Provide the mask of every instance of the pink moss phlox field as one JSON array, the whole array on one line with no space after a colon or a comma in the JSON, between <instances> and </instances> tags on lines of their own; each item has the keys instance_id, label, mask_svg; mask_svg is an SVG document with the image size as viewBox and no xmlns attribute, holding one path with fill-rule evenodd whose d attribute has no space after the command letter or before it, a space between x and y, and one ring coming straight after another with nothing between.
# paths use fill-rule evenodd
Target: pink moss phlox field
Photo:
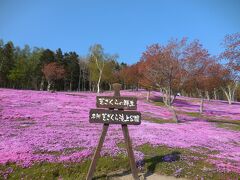
<instances>
[{"instance_id":1,"label":"pink moss phlox field","mask_svg":"<svg viewBox=\"0 0 240 180\"><path fill-rule=\"evenodd\" d=\"M36 91L20 90L0 89L0 163L14 162L27 167L34 163L43 161L54 162L65 162L67 161L78 162L92 157L93 152L98 142L102 127L102 124L90 124L88 119L89 115L89 110L96 107L96 93L83 92L77 93L59 92L53 93ZM154 146L164 145L172 147L188 148L188 149L204 153L203 148L216 153L209 154L209 162L216 164L219 170L240 172L240 132L216 127L215 123L210 123L201 119L182 114L178 116L182 122L178 124L172 123L158 124L147 121L143 118L141 126L129 126L129 130L134 147L148 143ZM212 101L206 101L204 106L205 110L204 115L209 117L233 120L240 120L240 103L236 103L229 105L224 101ZM123 91L121 94L125 96L138 96L138 110L145 116L168 120L171 119L172 114L166 107L158 106L145 101L146 91L140 90L139 92ZM116 156L121 153L126 153L125 149L120 147L118 143L123 143L123 138L121 126L117 125L110 125L101 155L107 155ZM195 98L178 97L173 106L179 111L186 112L198 112L199 104L199 100ZM141 161L144 157L142 152L135 150L136 161ZM161 94L157 92L152 92L151 97L157 97ZM111 91L100 95L112 95Z\"/></svg>"}]
</instances>

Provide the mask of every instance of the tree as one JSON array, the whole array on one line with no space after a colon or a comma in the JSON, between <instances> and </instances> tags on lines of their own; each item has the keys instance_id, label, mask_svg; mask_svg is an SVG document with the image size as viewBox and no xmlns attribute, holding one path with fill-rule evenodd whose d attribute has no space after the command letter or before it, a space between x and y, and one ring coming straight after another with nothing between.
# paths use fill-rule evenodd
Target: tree
<instances>
[{"instance_id":1,"label":"tree","mask_svg":"<svg viewBox=\"0 0 240 180\"><path fill-rule=\"evenodd\" d=\"M120 82L122 85L124 90L125 88L126 90L127 86L125 82L126 74L124 73L124 69L128 67L129 66L125 63L121 62L121 63L116 65L116 73L115 71L116 82Z\"/></svg>"},{"instance_id":2,"label":"tree","mask_svg":"<svg viewBox=\"0 0 240 180\"><path fill-rule=\"evenodd\" d=\"M125 89L128 87L132 89L133 90L134 88L138 90L139 83L140 77L139 71L138 64L134 64L130 66L123 66L120 71L119 73L120 79L123 83L125 87Z\"/></svg>"},{"instance_id":3,"label":"tree","mask_svg":"<svg viewBox=\"0 0 240 180\"><path fill-rule=\"evenodd\" d=\"M111 85L115 82L117 82L117 73L116 75L117 68L116 70L117 66L116 58L114 55L113 57L109 57L109 59L110 60L106 61L104 69L102 76L102 81L106 83L109 87L109 90L111 90Z\"/></svg>"},{"instance_id":4,"label":"tree","mask_svg":"<svg viewBox=\"0 0 240 180\"><path fill-rule=\"evenodd\" d=\"M27 45L25 45L23 49L21 49L18 47L15 48L15 60L13 68L10 71L8 77L11 81L12 82L14 87L17 88L31 88L31 73L34 72L30 69L34 68L33 64L30 64L31 50L29 46Z\"/></svg>"},{"instance_id":5,"label":"tree","mask_svg":"<svg viewBox=\"0 0 240 180\"><path fill-rule=\"evenodd\" d=\"M197 40L196 40L189 44L189 46L185 49L184 54L184 61L183 68L185 72L186 76L185 87L189 88L184 90L187 91L192 92L196 91L198 95L201 99L200 108L199 110L201 114L203 111L204 98L204 94L206 90L205 81L206 83L206 71L209 64L211 58L210 55L207 50L203 48L202 44Z\"/></svg>"},{"instance_id":6,"label":"tree","mask_svg":"<svg viewBox=\"0 0 240 180\"><path fill-rule=\"evenodd\" d=\"M96 85L97 83L97 93L100 93L100 85L104 68L105 66L106 58L106 54L105 56L104 51L101 45L100 44L96 44L90 47L90 72L92 69L91 76L92 80L95 81L95 78L97 75L98 79Z\"/></svg>"},{"instance_id":7,"label":"tree","mask_svg":"<svg viewBox=\"0 0 240 180\"><path fill-rule=\"evenodd\" d=\"M237 89L238 85L238 79L237 75L238 76L235 71L233 71L231 66L226 65L226 66L223 70L223 79L221 88L225 95L227 99L229 104L233 104L232 103L234 100L235 93Z\"/></svg>"},{"instance_id":8,"label":"tree","mask_svg":"<svg viewBox=\"0 0 240 180\"><path fill-rule=\"evenodd\" d=\"M31 83L32 86L30 87L36 90L39 89L39 82L41 81L42 73L41 69L40 68L40 59L44 50L42 48L38 48L34 47L32 52L29 58L28 63L28 68L29 66L28 70L29 76Z\"/></svg>"},{"instance_id":9,"label":"tree","mask_svg":"<svg viewBox=\"0 0 240 180\"><path fill-rule=\"evenodd\" d=\"M223 76L224 74L222 65L218 63L216 59L215 58L210 61L208 66L206 70L206 76L204 84L205 88L205 95L208 100L210 100L211 96L216 100L219 96L218 95L219 90L220 90L223 83Z\"/></svg>"},{"instance_id":10,"label":"tree","mask_svg":"<svg viewBox=\"0 0 240 180\"><path fill-rule=\"evenodd\" d=\"M87 87L86 81L87 83L88 69L87 58L80 57L78 62L79 66L79 71L78 86L78 91L82 90L85 91L86 91L86 85Z\"/></svg>"},{"instance_id":11,"label":"tree","mask_svg":"<svg viewBox=\"0 0 240 180\"><path fill-rule=\"evenodd\" d=\"M39 69L43 69L45 65L55 61L55 56L54 52L49 49L47 49L43 51L40 58ZM44 78L44 74L42 74L42 76L40 86L40 90L43 90L44 88L44 84L45 80Z\"/></svg>"},{"instance_id":12,"label":"tree","mask_svg":"<svg viewBox=\"0 0 240 180\"><path fill-rule=\"evenodd\" d=\"M163 93L164 102L167 106L171 106L176 96L172 96L172 95L177 93L178 89L179 90L177 85L175 84L180 82L179 78L181 78L181 63L182 59L181 54L182 49L185 47L186 41L185 39L180 40L182 41L173 40L169 42L166 46L161 46L158 44L151 45L143 54L141 60L145 65L146 69L143 73L143 75L145 78L153 83L155 87L160 88Z\"/></svg>"},{"instance_id":13,"label":"tree","mask_svg":"<svg viewBox=\"0 0 240 180\"><path fill-rule=\"evenodd\" d=\"M0 87L1 87L4 81L4 74L5 76L3 69L5 63L4 58L3 50L4 46L4 43L2 39L0 39Z\"/></svg>"},{"instance_id":14,"label":"tree","mask_svg":"<svg viewBox=\"0 0 240 180\"><path fill-rule=\"evenodd\" d=\"M54 89L54 83L55 81L63 78L65 74L65 72L64 68L55 62L51 62L53 63L46 64L42 70L43 74L44 74L46 79L47 79L48 85L47 89L49 92L52 86L53 86Z\"/></svg>"},{"instance_id":15,"label":"tree","mask_svg":"<svg viewBox=\"0 0 240 180\"><path fill-rule=\"evenodd\" d=\"M55 55L55 59L59 64L64 65L64 63L63 58L64 58L61 48L58 48L56 51Z\"/></svg>"},{"instance_id":16,"label":"tree","mask_svg":"<svg viewBox=\"0 0 240 180\"><path fill-rule=\"evenodd\" d=\"M141 86L147 90L147 93L146 100L149 101L150 95L151 90L154 89L154 83L150 80L144 76L145 68L145 63L141 61L138 64L138 68L139 82L140 86Z\"/></svg>"},{"instance_id":17,"label":"tree","mask_svg":"<svg viewBox=\"0 0 240 180\"><path fill-rule=\"evenodd\" d=\"M9 77L10 72L14 66L14 46L12 42L11 41L7 43L2 47L0 47L0 56L1 54L0 63L0 81L3 87L8 87L10 86ZM3 42L0 43L3 44Z\"/></svg>"},{"instance_id":18,"label":"tree","mask_svg":"<svg viewBox=\"0 0 240 180\"><path fill-rule=\"evenodd\" d=\"M226 96L229 104L233 104L232 103L234 100L235 93L237 89L240 79L240 33L236 33L234 34L225 36L224 41L222 44L225 49L223 53L220 54L220 58L226 62L225 67L226 65L226 73L227 71L225 78L226 81L225 86L222 87L222 89Z\"/></svg>"},{"instance_id":19,"label":"tree","mask_svg":"<svg viewBox=\"0 0 240 180\"><path fill-rule=\"evenodd\" d=\"M68 82L69 84L69 90L72 91L74 87L77 88L78 86L79 70L79 63L78 54L75 52L69 52L64 54L65 68L66 71L65 82Z\"/></svg>"},{"instance_id":20,"label":"tree","mask_svg":"<svg viewBox=\"0 0 240 180\"><path fill-rule=\"evenodd\" d=\"M172 40L165 46L161 46L158 44L154 44L147 48L147 49L143 54L141 60L145 65L146 69L143 73L143 75L147 80L152 82L153 85L161 90L163 94L164 103L173 113L173 118L178 122L178 118L173 106L172 105L174 100L176 96L171 96L177 93L176 90L178 90L176 83L181 81L179 80L181 73L181 66L180 64L182 59L181 55L186 43L186 39L185 38L180 41L176 40Z\"/></svg>"}]
</instances>

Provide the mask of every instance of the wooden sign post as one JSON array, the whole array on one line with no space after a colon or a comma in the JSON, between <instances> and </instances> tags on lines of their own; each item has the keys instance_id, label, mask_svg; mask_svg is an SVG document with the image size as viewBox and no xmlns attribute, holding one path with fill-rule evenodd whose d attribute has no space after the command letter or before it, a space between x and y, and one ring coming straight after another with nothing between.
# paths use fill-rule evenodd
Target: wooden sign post
<instances>
[{"instance_id":1,"label":"wooden sign post","mask_svg":"<svg viewBox=\"0 0 240 180\"><path fill-rule=\"evenodd\" d=\"M137 109L137 99L134 97L120 97L121 84L115 83L113 86L114 92L114 96L98 96L97 99L96 104L98 108L109 108L108 110L104 109L91 109L89 115L89 123L103 123L103 127L101 135L96 149L87 175L86 180L92 180L93 175L95 170L97 161L100 156L100 152L106 135L108 130L109 124L121 124L129 158L132 175L135 180L139 180L138 174L131 142L128 130L128 125L137 125L141 124L141 113L136 111L131 111ZM130 111L123 111L125 110L132 110Z\"/></svg>"}]
</instances>

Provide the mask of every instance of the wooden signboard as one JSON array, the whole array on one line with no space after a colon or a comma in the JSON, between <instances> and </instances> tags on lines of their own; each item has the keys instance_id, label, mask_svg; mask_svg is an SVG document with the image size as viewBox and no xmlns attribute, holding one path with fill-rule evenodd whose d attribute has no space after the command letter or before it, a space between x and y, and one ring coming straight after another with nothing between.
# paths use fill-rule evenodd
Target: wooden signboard
<instances>
[{"instance_id":1,"label":"wooden signboard","mask_svg":"<svg viewBox=\"0 0 240 180\"><path fill-rule=\"evenodd\" d=\"M136 110L137 108L137 98L135 97L120 97L102 96L97 96L96 105L99 108L112 108L119 109L132 110Z\"/></svg>"},{"instance_id":2,"label":"wooden signboard","mask_svg":"<svg viewBox=\"0 0 240 180\"><path fill-rule=\"evenodd\" d=\"M130 163L130 165L133 177L135 180L139 180L137 169L135 161L131 142L129 134L127 125L137 125L141 124L141 113L137 111L123 111L126 110L137 110L137 99L134 97L120 97L121 84L114 83L113 86L114 92L114 96L98 96L96 104L98 108L109 108L107 109L91 109L89 113L89 123L103 123L103 127L101 135L99 140L98 145L95 151L94 156L89 168L86 180L92 180L97 161L100 156L100 152L106 135L108 130L109 124L121 124L124 137L126 145Z\"/></svg>"},{"instance_id":3,"label":"wooden signboard","mask_svg":"<svg viewBox=\"0 0 240 180\"><path fill-rule=\"evenodd\" d=\"M118 124L122 124L135 125L139 125L141 122L141 113L136 111L123 111L121 110L117 111L113 110L97 109L91 109L89 115L89 122L92 123L99 123Z\"/></svg>"}]
</instances>

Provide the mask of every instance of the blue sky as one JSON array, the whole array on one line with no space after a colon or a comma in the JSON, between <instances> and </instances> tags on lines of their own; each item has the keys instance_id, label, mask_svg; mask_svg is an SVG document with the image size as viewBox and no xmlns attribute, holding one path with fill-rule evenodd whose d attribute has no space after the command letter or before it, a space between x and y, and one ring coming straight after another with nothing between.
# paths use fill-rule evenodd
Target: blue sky
<instances>
[{"instance_id":1,"label":"blue sky","mask_svg":"<svg viewBox=\"0 0 240 180\"><path fill-rule=\"evenodd\" d=\"M208 49L211 54L216 55L222 51L220 44L226 34L240 32L240 0L146 0L80 0L76 1L70 0L0 0L0 39L7 41L11 40L17 45L21 47L28 43L31 47L37 46L54 50L60 48L64 51L75 51L81 55L86 55L90 46L95 43L101 43L107 53L117 53L119 56L119 60L131 64L137 62L148 45L155 43L165 44L171 38L178 38L187 37L191 40L195 39L199 39L203 46Z\"/></svg>"}]
</instances>

